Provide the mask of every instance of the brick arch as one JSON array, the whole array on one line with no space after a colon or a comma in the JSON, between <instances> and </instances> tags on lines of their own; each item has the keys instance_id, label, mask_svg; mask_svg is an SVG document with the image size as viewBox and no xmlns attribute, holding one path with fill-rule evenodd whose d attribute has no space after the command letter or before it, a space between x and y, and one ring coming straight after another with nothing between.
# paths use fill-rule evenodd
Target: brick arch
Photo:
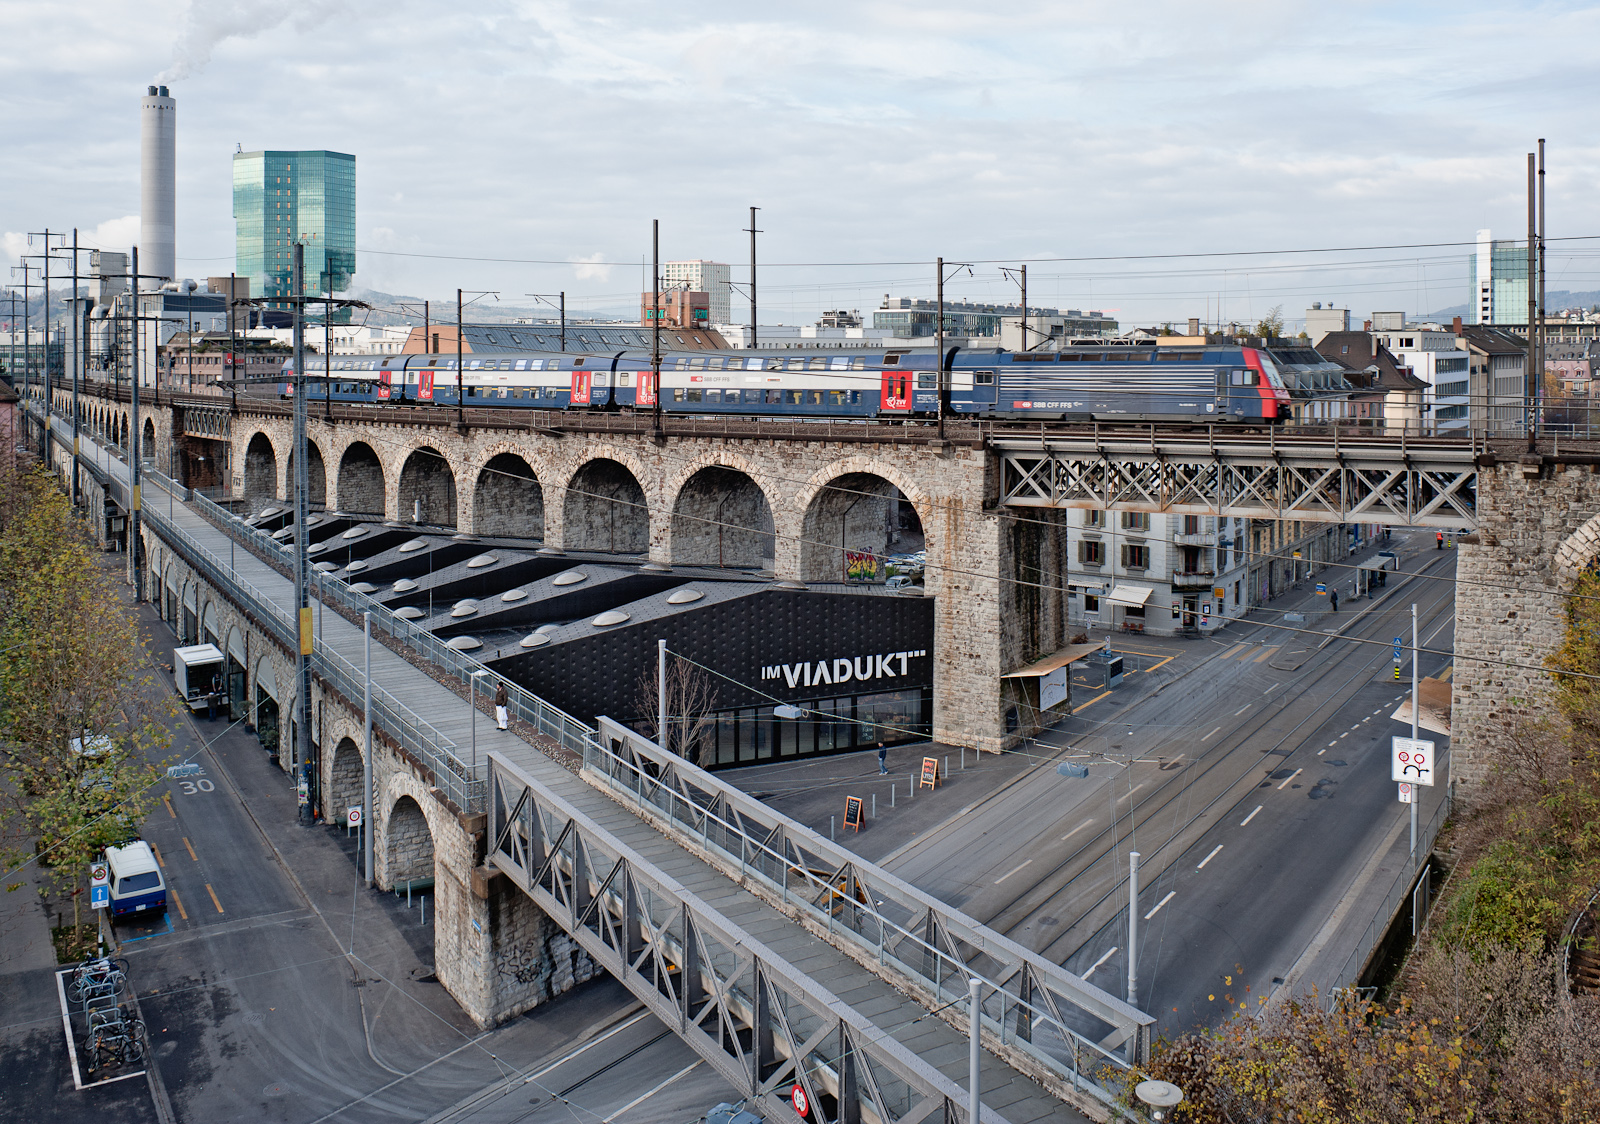
<instances>
[{"instance_id":1,"label":"brick arch","mask_svg":"<svg viewBox=\"0 0 1600 1124\"><path fill-rule=\"evenodd\" d=\"M937 576L931 561L935 556L936 529L932 497L894 466L868 456L852 456L835 461L812 474L782 510L782 521L778 528L779 575L805 581L837 581L843 578L843 555L834 540L843 532L843 547L876 546L876 542L851 543L849 518L856 513L853 499L848 503L828 502L828 486L841 478L853 476L874 477L897 489L913 507L923 528L930 563L927 580L929 593L934 592ZM870 504L864 504L857 520L883 517L881 505L873 517ZM822 505L841 506L839 527L834 525L834 511L824 511Z\"/></svg>"},{"instance_id":2,"label":"brick arch","mask_svg":"<svg viewBox=\"0 0 1600 1124\"><path fill-rule=\"evenodd\" d=\"M761 482L764 475L748 459L730 450L722 450L691 460L662 490L672 500L662 508L670 513L668 559L672 564L704 565L752 568L767 565L774 556L776 523L774 513L781 508L782 499Z\"/></svg>"},{"instance_id":3,"label":"brick arch","mask_svg":"<svg viewBox=\"0 0 1600 1124\"><path fill-rule=\"evenodd\" d=\"M1573 582L1584 572L1596 566L1600 559L1600 514L1591 518L1565 539L1556 552L1556 569L1560 577L1567 582Z\"/></svg>"}]
</instances>

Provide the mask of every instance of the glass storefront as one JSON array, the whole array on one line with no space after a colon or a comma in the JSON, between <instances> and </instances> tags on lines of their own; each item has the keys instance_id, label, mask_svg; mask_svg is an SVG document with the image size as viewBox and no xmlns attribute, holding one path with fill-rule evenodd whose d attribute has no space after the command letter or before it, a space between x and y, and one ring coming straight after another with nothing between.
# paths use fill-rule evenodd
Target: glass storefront
<instances>
[{"instance_id":1,"label":"glass storefront","mask_svg":"<svg viewBox=\"0 0 1600 1124\"><path fill-rule=\"evenodd\" d=\"M796 702L804 713L800 719L777 719L771 706L722 711L717 714L698 762L704 767L713 768L795 758L873 747L881 740L889 745L925 740L931 736L932 688L912 688L903 690Z\"/></svg>"}]
</instances>

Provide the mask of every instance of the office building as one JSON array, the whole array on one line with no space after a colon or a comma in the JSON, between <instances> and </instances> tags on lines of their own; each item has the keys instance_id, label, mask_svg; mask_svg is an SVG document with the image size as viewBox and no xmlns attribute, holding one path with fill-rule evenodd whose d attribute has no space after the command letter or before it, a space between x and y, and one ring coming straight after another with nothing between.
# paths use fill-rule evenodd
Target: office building
<instances>
[{"instance_id":1,"label":"office building","mask_svg":"<svg viewBox=\"0 0 1600 1124\"><path fill-rule=\"evenodd\" d=\"M998 345L1006 320L1012 320L1012 332L1020 339L1020 320L1023 310L1020 305L946 300L944 304L944 334L989 339ZM876 333L903 339L933 337L936 333L939 304L933 300L893 297L886 294L883 302L873 314L872 326ZM1058 337L1113 335L1118 323L1096 310L1085 314L1077 310L1069 310L1063 314L1058 309L1029 306L1028 311L1030 329L1048 323L1045 330ZM1030 345L1038 345L1030 331Z\"/></svg>"},{"instance_id":2,"label":"office building","mask_svg":"<svg viewBox=\"0 0 1600 1124\"><path fill-rule=\"evenodd\" d=\"M731 269L729 265L707 260L667 261L663 266L663 281L666 288L678 288L706 294L709 300L709 324L729 324L731 317Z\"/></svg>"},{"instance_id":3,"label":"office building","mask_svg":"<svg viewBox=\"0 0 1600 1124\"><path fill-rule=\"evenodd\" d=\"M1346 332L1350 330L1350 317L1348 308L1335 308L1331 302L1325 306L1318 300L1305 312L1305 331L1314 348L1327 334Z\"/></svg>"},{"instance_id":4,"label":"office building","mask_svg":"<svg viewBox=\"0 0 1600 1124\"><path fill-rule=\"evenodd\" d=\"M292 296L292 247L297 240L304 244L305 294L335 293L347 290L355 270L355 156L336 152L316 150L243 152L234 154L233 214L236 221L236 274L249 278L258 297ZM347 313L334 319L348 321Z\"/></svg>"},{"instance_id":5,"label":"office building","mask_svg":"<svg viewBox=\"0 0 1600 1124\"><path fill-rule=\"evenodd\" d=\"M1526 244L1493 241L1489 229L1477 231L1477 250L1469 259L1470 282L1472 291L1471 324L1484 325L1528 325L1528 252Z\"/></svg>"}]
</instances>

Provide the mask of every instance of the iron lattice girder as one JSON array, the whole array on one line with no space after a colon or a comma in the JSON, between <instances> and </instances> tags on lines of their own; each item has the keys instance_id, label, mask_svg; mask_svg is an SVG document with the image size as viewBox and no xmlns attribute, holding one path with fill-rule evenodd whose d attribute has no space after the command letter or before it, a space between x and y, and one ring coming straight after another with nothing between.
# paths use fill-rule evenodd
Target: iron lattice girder
<instances>
[{"instance_id":1,"label":"iron lattice girder","mask_svg":"<svg viewBox=\"0 0 1600 1124\"><path fill-rule=\"evenodd\" d=\"M1289 439L1271 433L1257 437L1159 436L1152 432L1149 436L1120 435L1116 438L998 439L992 443L1001 460L1001 504L1010 506L1103 509L1329 522L1374 522L1400 526L1451 528L1476 527L1477 462L1471 445L1448 441Z\"/></svg>"},{"instance_id":2,"label":"iron lattice girder","mask_svg":"<svg viewBox=\"0 0 1600 1124\"><path fill-rule=\"evenodd\" d=\"M498 753L490 753L489 864L504 873L597 962L633 992L733 1086L774 1117L789 1111L788 1090L796 1083L805 1088L819 1124L917 1124L923 1120L966 1121L964 1091L816 982L784 962L761 943ZM1004 1124L1004 1119L985 1106L982 1120Z\"/></svg>"}]
</instances>

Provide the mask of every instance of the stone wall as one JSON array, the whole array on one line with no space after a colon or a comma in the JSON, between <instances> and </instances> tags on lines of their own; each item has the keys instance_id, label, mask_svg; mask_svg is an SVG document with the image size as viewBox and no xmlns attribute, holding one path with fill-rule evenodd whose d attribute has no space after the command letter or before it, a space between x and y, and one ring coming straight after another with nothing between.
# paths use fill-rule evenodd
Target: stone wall
<instances>
[{"instance_id":1,"label":"stone wall","mask_svg":"<svg viewBox=\"0 0 1600 1124\"><path fill-rule=\"evenodd\" d=\"M1525 463L1503 463L1480 467L1478 487L1479 532L1459 540L1453 692L1451 775L1460 797L1471 801L1474 789L1485 781L1493 748L1544 714L1549 682L1539 667L1562 640L1565 626L1564 599L1579 571L1600 556L1600 465L1580 465L1534 456ZM1475 654L1497 661L1491 664L1472 659Z\"/></svg>"}]
</instances>

